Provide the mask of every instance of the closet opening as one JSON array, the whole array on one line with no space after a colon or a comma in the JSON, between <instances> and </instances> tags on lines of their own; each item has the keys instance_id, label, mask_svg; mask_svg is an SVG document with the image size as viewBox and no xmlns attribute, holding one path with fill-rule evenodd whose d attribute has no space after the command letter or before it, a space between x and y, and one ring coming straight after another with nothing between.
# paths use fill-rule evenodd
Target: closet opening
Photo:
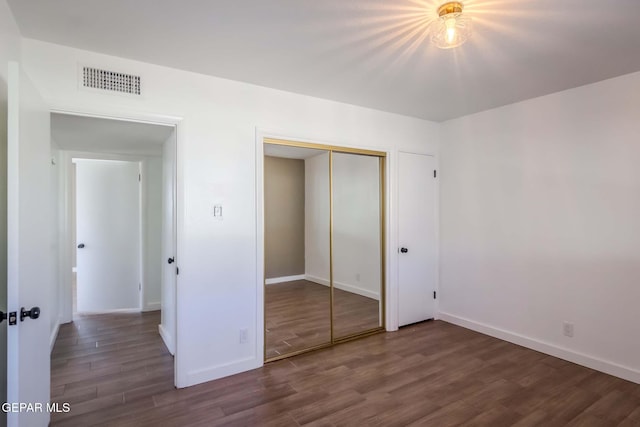
<instances>
[{"instance_id":1,"label":"closet opening","mask_svg":"<svg viewBox=\"0 0 640 427\"><path fill-rule=\"evenodd\" d=\"M281 359L383 331L385 323L385 167L386 153L380 152L268 138L263 138L264 207L264 357L267 362Z\"/></svg>"}]
</instances>

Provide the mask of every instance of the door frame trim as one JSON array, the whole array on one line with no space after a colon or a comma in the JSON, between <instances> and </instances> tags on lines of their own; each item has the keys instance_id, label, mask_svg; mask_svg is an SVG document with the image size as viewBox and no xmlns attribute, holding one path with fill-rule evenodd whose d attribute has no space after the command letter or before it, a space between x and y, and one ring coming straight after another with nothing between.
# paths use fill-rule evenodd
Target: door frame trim
<instances>
[{"instance_id":1,"label":"door frame trim","mask_svg":"<svg viewBox=\"0 0 640 427\"><path fill-rule=\"evenodd\" d=\"M50 104L50 113L71 115L81 117L106 119L174 127L176 148L175 146L174 160L175 172L174 176L175 230L174 241L176 242L175 257L179 260L179 254L184 253L182 236L184 235L184 170L182 150L184 150L184 117L161 114L151 114L133 111L124 112L120 109L115 107L106 107L99 112L88 109L71 108L54 102ZM174 384L177 388L188 386L187 372L181 369L179 351L179 292L178 294L180 276L176 275L176 282L174 300L175 319L173 343L174 357ZM69 230L65 229L62 234L63 240L67 234ZM66 207L68 194L64 194ZM70 279L71 272L69 268L68 274ZM68 245L64 240L61 244Z\"/></svg>"},{"instance_id":2,"label":"door frame trim","mask_svg":"<svg viewBox=\"0 0 640 427\"><path fill-rule=\"evenodd\" d=\"M287 135L280 132L274 132L256 127L255 143L256 197L256 308L256 358L259 363L257 367L262 366L265 361L265 319L266 313L264 307L265 279L264 216L264 144L271 144L321 149L335 152L367 155L380 158L385 170L384 176L379 177L384 186L381 190L382 197L381 204L381 209L384 214L381 218L381 228L386 232L381 234L381 267L384 272L382 276L383 290L382 300L383 306L383 320L384 326L368 331L355 337L350 336L337 339L326 345L315 346L312 350L325 347L386 330L388 331L397 330L397 314L394 320L390 315L390 308L393 304L390 298L394 293L388 292L391 286L390 249L390 240L388 234L391 230L391 210L393 206L390 195L390 163L389 159L393 157L392 151L373 147L359 147L355 144L322 142L319 138L307 138ZM276 357L268 360L273 361L283 357ZM284 357L291 357L290 353Z\"/></svg>"}]
</instances>

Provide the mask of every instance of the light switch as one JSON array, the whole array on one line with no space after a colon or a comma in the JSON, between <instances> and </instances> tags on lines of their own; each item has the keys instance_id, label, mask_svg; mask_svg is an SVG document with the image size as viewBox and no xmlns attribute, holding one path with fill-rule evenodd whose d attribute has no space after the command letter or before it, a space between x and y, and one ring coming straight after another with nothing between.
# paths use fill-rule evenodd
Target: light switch
<instances>
[{"instance_id":1,"label":"light switch","mask_svg":"<svg viewBox=\"0 0 640 427\"><path fill-rule=\"evenodd\" d=\"M222 205L214 205L213 208L213 217L219 220L222 220L223 216L222 209Z\"/></svg>"}]
</instances>

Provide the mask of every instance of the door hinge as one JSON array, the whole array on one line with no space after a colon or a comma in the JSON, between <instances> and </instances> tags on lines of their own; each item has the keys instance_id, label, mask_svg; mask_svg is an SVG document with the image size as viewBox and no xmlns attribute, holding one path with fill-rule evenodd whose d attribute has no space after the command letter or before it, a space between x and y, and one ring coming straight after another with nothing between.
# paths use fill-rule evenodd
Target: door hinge
<instances>
[{"instance_id":1,"label":"door hinge","mask_svg":"<svg viewBox=\"0 0 640 427\"><path fill-rule=\"evenodd\" d=\"M139 174L139 182L141 182L141 174Z\"/></svg>"},{"instance_id":2,"label":"door hinge","mask_svg":"<svg viewBox=\"0 0 640 427\"><path fill-rule=\"evenodd\" d=\"M176 267L176 275L179 275L179 269L180 268Z\"/></svg>"},{"instance_id":3,"label":"door hinge","mask_svg":"<svg viewBox=\"0 0 640 427\"><path fill-rule=\"evenodd\" d=\"M436 295L436 291L433 291L433 299L436 299L437 293Z\"/></svg>"},{"instance_id":4,"label":"door hinge","mask_svg":"<svg viewBox=\"0 0 640 427\"><path fill-rule=\"evenodd\" d=\"M139 291L141 291L141 283L139 283Z\"/></svg>"},{"instance_id":5,"label":"door hinge","mask_svg":"<svg viewBox=\"0 0 640 427\"><path fill-rule=\"evenodd\" d=\"M438 177L437 176L437 172L438 171L434 170L433 173L434 178Z\"/></svg>"}]
</instances>

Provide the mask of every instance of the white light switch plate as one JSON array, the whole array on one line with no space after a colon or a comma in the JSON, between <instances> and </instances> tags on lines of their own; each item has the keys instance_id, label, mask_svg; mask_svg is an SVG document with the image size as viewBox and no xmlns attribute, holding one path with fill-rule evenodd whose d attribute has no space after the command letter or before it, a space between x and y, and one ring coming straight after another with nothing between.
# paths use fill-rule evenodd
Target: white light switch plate
<instances>
[{"instance_id":1,"label":"white light switch plate","mask_svg":"<svg viewBox=\"0 0 640 427\"><path fill-rule=\"evenodd\" d=\"M212 209L212 214L215 219L222 220L223 218L223 212L222 205L214 205Z\"/></svg>"}]
</instances>

